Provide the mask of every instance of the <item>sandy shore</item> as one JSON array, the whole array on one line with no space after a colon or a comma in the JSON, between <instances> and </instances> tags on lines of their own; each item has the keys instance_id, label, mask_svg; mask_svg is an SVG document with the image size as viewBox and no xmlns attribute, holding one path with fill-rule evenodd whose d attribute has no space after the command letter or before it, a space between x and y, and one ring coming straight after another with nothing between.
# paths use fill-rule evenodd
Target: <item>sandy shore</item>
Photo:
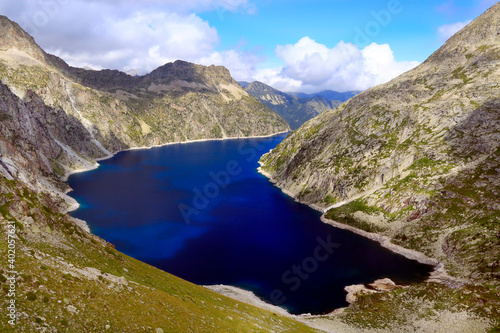
<instances>
[{"instance_id":1,"label":"sandy shore","mask_svg":"<svg viewBox=\"0 0 500 333\"><path fill-rule=\"evenodd\" d=\"M292 315L283 308L266 302L262 300L258 297L252 292L247 290L232 286L228 285L209 285L204 287L220 294L254 306L264 309L271 312L279 314L285 316L294 318L299 316Z\"/></svg>"},{"instance_id":2,"label":"sandy shore","mask_svg":"<svg viewBox=\"0 0 500 333\"><path fill-rule=\"evenodd\" d=\"M208 289L241 302L287 317L303 323L313 328L326 332L360 333L360 331L343 323L336 318L326 315L313 315L307 314L295 315L291 314L281 307L273 305L262 300L253 293L247 290L227 285L211 285L209 286L202 286ZM335 310L332 314L343 311L343 308Z\"/></svg>"},{"instance_id":3,"label":"sandy shore","mask_svg":"<svg viewBox=\"0 0 500 333\"><path fill-rule=\"evenodd\" d=\"M357 228L328 219L323 215L320 220L325 223L333 226L340 229L348 230L352 232L374 241L378 242L381 246L395 253L402 255L407 258L413 260L417 261L423 264L435 266L439 265L440 263L437 259L431 258L420 252L414 250L408 249L398 245L391 243L389 238L385 236L374 233L371 233Z\"/></svg>"}]
</instances>

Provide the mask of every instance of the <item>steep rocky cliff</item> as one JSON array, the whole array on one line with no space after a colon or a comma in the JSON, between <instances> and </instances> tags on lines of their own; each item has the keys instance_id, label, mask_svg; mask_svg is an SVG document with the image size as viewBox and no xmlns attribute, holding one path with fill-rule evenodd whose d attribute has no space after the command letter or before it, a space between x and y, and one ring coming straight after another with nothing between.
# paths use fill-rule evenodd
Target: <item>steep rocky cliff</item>
<instances>
[{"instance_id":1,"label":"steep rocky cliff","mask_svg":"<svg viewBox=\"0 0 500 333\"><path fill-rule=\"evenodd\" d=\"M332 109L341 104L341 101L331 101L322 96L313 96L306 98L299 98L280 91L258 81L255 81L245 86L244 90L283 117L290 125L291 129L297 129L308 120L316 116L321 112Z\"/></svg>"},{"instance_id":2,"label":"steep rocky cliff","mask_svg":"<svg viewBox=\"0 0 500 333\"><path fill-rule=\"evenodd\" d=\"M451 275L468 283L482 285L495 291L500 277L499 243L500 203L500 19L500 3L495 5L451 38L421 65L385 84L373 88L354 97L336 109L324 112L291 134L275 149L261 159L263 169L282 188L299 200L324 210L327 218L356 228L386 236L393 242L422 252L443 262ZM497 288L494 296L484 297L486 306L498 305L499 294ZM499 322L499 312L487 314Z\"/></svg>"}]
</instances>

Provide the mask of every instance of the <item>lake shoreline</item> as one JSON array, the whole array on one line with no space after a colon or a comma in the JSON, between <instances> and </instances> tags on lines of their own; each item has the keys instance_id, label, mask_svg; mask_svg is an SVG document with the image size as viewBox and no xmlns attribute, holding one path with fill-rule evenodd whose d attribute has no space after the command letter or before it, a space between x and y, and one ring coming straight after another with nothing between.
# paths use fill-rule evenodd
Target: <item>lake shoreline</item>
<instances>
[{"instance_id":1,"label":"lake shoreline","mask_svg":"<svg viewBox=\"0 0 500 333\"><path fill-rule=\"evenodd\" d=\"M293 314L289 312L284 308L266 301L257 296L256 294L249 290L237 287L230 285L219 284L215 285L201 285L204 287L218 293L231 298L263 309L269 311L298 320L306 318L318 318L326 316L345 308L338 308L328 313L324 314L319 314L315 315L308 313L297 314Z\"/></svg>"},{"instance_id":2,"label":"lake shoreline","mask_svg":"<svg viewBox=\"0 0 500 333\"><path fill-rule=\"evenodd\" d=\"M306 205L313 209L322 213L320 220L324 223L340 229L347 230L361 236L374 241L384 248L392 252L402 256L408 259L413 260L426 265L433 266L433 270L424 282L436 282L448 285L457 282L456 279L448 275L443 263L436 259L429 257L423 253L418 251L409 249L393 243L390 241L389 237L375 233L371 233L355 227L348 225L326 218L326 211L322 208L314 204L310 204L304 203L297 199L297 197L290 192L282 188L277 184L277 180L273 178L270 174L262 169L262 164L259 160L260 167L256 170L265 177L285 194L289 196L298 202Z\"/></svg>"},{"instance_id":3,"label":"lake shoreline","mask_svg":"<svg viewBox=\"0 0 500 333\"><path fill-rule=\"evenodd\" d=\"M169 142L157 145L145 146L131 147L111 153L110 155L94 159L96 163L91 167L72 170L67 172L62 178L65 183L71 175L88 171L94 170L100 166L97 162L109 159L113 157L117 154L123 152L137 150L147 150L177 144L185 144L201 142L217 141L232 140L243 139L266 138L271 137L282 134L292 132L290 131L283 131L281 132L277 132L272 134L259 136L237 137L214 138L206 139L189 140L183 141Z\"/></svg>"},{"instance_id":4,"label":"lake shoreline","mask_svg":"<svg viewBox=\"0 0 500 333\"><path fill-rule=\"evenodd\" d=\"M149 146L131 147L111 153L110 155L94 159L95 163L91 166L86 168L81 168L73 170L66 172L62 178L62 181L67 182L71 175L85 172L95 170L100 166L99 161L103 161L109 159L113 157L117 154L122 152L138 150L146 150L163 147L171 145L180 144L185 144L201 142L218 141L230 140L247 139L267 138L286 133L290 133L292 131L284 131L266 135L259 136L239 137L229 137L221 138L205 139L191 140L175 142L170 142L162 144ZM63 194L68 204L68 208L66 209L66 213L72 212L78 209L80 205L75 199L68 195L72 190L71 188L64 193ZM88 229L88 223L87 226Z\"/></svg>"},{"instance_id":5,"label":"lake shoreline","mask_svg":"<svg viewBox=\"0 0 500 333\"><path fill-rule=\"evenodd\" d=\"M261 299L250 291L230 286L219 285L217 292L230 297L227 293L237 295L236 299L241 301L270 311L279 313L284 312L287 316L291 316L296 318L301 318L302 320L319 318L335 314L340 312L346 308L340 307L333 310L333 311L326 314L318 315L312 315L307 313L296 315L288 313L285 308L277 307ZM264 136L248 137L242 138L238 137L230 138L208 139L169 143L148 147L134 147L119 151L110 156L105 157L97 160L105 160L116 155L120 152L143 149L149 149L176 144L198 142L217 141L241 139L246 139L263 138L276 136L288 132L282 132ZM259 167L257 171L270 179L273 184L277 182L268 174ZM436 261L431 262L427 261L424 262L416 260L422 263L434 265L432 264L440 264ZM373 240L377 240L352 230L349 230L357 234ZM388 247L391 252L402 254L396 250ZM95 169L99 165L96 163L97 166L79 172L82 172ZM283 192L289 196L294 197L292 194L280 189ZM308 205L316 211L321 210L316 207ZM341 229L346 229L345 227L332 225ZM415 260L415 258L402 255L407 258ZM382 243L384 242L379 242L383 247L388 248ZM324 221L322 216L321 221L328 224L328 222ZM433 258L426 258L431 260ZM299 201L295 198L296 201Z\"/></svg>"}]
</instances>

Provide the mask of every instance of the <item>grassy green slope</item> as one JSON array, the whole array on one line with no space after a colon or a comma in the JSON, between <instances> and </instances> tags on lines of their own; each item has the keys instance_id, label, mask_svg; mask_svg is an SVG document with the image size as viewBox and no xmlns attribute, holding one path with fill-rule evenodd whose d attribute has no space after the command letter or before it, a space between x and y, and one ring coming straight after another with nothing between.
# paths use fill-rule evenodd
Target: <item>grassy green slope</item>
<instances>
[{"instance_id":1,"label":"grassy green slope","mask_svg":"<svg viewBox=\"0 0 500 333\"><path fill-rule=\"evenodd\" d=\"M48 332L153 332L159 327L165 332L311 332L311 329L290 319L235 301L183 280L118 252L108 243L97 237L87 233L74 224L67 215L57 213L49 197L32 192L18 182L1 179L0 207L2 226L0 245L2 256L0 263L1 301L0 332L33 332L44 329ZM8 221L12 221L17 226L16 269L19 273L16 280L16 297L19 317L15 328L9 327L6 309L9 299L8 263L6 258Z\"/></svg>"}]
</instances>

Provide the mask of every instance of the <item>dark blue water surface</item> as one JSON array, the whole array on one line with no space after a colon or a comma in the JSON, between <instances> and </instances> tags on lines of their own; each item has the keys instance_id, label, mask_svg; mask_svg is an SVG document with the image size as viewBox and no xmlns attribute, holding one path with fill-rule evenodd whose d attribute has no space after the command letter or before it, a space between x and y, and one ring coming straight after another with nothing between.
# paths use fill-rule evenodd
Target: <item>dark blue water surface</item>
<instances>
[{"instance_id":1,"label":"dark blue water surface","mask_svg":"<svg viewBox=\"0 0 500 333\"><path fill-rule=\"evenodd\" d=\"M69 184L74 190L71 194L82 206L71 215L88 222L93 233L114 244L118 250L192 282L203 285L224 284L236 286L250 290L266 301L281 305L293 313L306 313L321 314L346 305L344 287L352 284L367 283L379 278L388 277L399 283L409 283L424 280L431 268L392 253L373 242L347 231L337 229L321 222L319 213L285 195L256 170L260 156L276 146L286 135L279 135L270 138L242 139L175 144L153 149L122 152L110 159L103 161L98 169L70 176Z\"/></svg>"}]
</instances>

